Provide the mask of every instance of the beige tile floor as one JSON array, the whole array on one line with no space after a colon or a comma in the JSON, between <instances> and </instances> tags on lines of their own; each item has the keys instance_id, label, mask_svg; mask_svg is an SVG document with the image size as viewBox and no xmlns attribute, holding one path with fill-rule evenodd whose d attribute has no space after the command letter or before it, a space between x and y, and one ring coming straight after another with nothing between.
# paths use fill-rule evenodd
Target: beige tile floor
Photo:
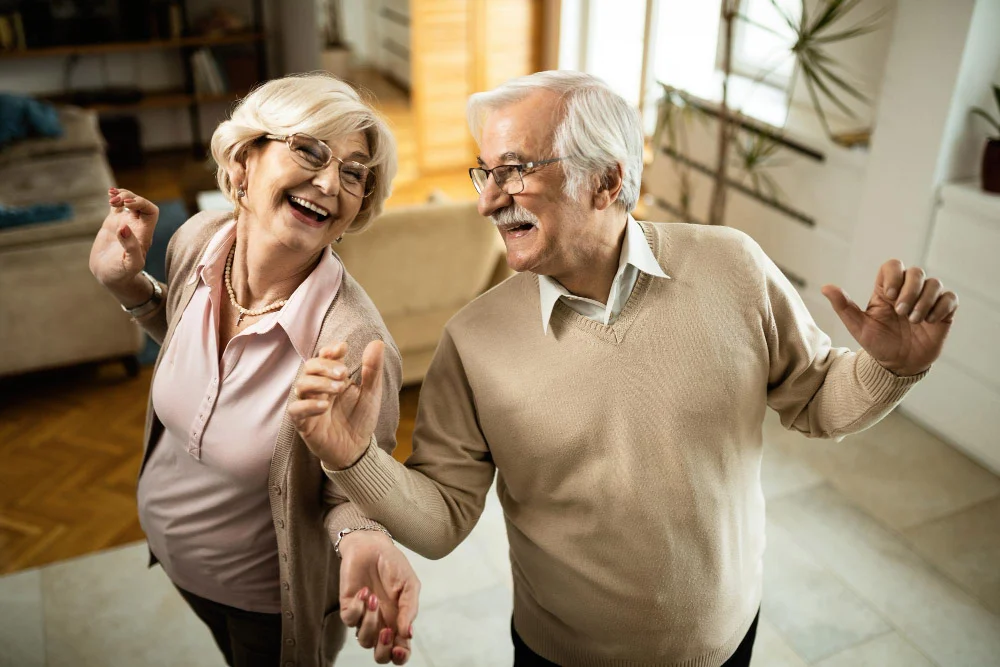
<instances>
[{"instance_id":1,"label":"beige tile floor","mask_svg":"<svg viewBox=\"0 0 1000 667\"><path fill-rule=\"evenodd\" d=\"M865 434L836 443L811 440L783 431L773 416L765 422L766 451L762 478L768 502L768 548L765 560L765 597L753 667L984 667L1000 663L1000 480L900 415L894 415ZM187 610L159 569L146 570L144 546L138 544L0 578L0 667L220 666L222 662L207 632ZM432 562L412 556L424 586L412 664L416 667L508 666L513 655L508 636L511 588L502 513L492 493L483 518L467 542L446 559ZM350 642L337 667L375 664L366 653Z\"/></svg>"}]
</instances>

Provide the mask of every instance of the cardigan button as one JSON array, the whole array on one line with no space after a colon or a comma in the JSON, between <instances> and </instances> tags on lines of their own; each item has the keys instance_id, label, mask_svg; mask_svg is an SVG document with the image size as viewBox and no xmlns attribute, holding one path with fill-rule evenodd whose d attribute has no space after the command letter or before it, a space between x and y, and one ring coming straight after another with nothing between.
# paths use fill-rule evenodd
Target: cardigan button
<instances>
[{"instance_id":1,"label":"cardigan button","mask_svg":"<svg viewBox=\"0 0 1000 667\"><path fill-rule=\"evenodd\" d=\"M290 585L287 581L283 581L281 585L284 590L290 590Z\"/></svg>"},{"instance_id":2,"label":"cardigan button","mask_svg":"<svg viewBox=\"0 0 1000 667\"><path fill-rule=\"evenodd\" d=\"M277 522L276 521L278 527L282 529L284 528L284 522L282 519L278 519Z\"/></svg>"},{"instance_id":3,"label":"cardigan button","mask_svg":"<svg viewBox=\"0 0 1000 667\"><path fill-rule=\"evenodd\" d=\"M289 646L294 646L296 642L294 638L289 637L285 639L285 644Z\"/></svg>"},{"instance_id":4,"label":"cardigan button","mask_svg":"<svg viewBox=\"0 0 1000 667\"><path fill-rule=\"evenodd\" d=\"M281 492L281 487L278 485L274 485L272 488L274 494L280 496L282 491Z\"/></svg>"},{"instance_id":5,"label":"cardigan button","mask_svg":"<svg viewBox=\"0 0 1000 667\"><path fill-rule=\"evenodd\" d=\"M285 613L285 617L289 619L293 619L294 616L292 612L290 611L286 611Z\"/></svg>"}]
</instances>

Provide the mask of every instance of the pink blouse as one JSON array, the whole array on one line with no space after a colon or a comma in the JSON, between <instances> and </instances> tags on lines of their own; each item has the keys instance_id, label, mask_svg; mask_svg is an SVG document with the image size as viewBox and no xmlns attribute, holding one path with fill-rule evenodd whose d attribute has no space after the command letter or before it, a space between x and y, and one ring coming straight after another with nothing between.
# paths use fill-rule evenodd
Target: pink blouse
<instances>
[{"instance_id":1,"label":"pink blouse","mask_svg":"<svg viewBox=\"0 0 1000 667\"><path fill-rule=\"evenodd\" d=\"M199 596L248 611L275 613L281 612L277 547L267 489L270 462L292 384L301 363L312 355L322 322L340 287L344 270L338 258L327 248L315 269L291 296L282 310L263 316L234 337L219 356L220 300L228 298L224 285L225 261L235 240L236 224L232 221L211 239L191 281L199 281L152 381L152 404L165 429L141 477L138 490L139 517L152 551L174 584Z\"/></svg>"}]
</instances>

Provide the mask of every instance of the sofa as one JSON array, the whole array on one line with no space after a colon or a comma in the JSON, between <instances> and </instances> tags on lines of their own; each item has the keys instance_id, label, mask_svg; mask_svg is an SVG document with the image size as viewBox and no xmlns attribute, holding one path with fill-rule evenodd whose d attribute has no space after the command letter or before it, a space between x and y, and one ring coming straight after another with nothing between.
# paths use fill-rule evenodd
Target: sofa
<instances>
[{"instance_id":1,"label":"sofa","mask_svg":"<svg viewBox=\"0 0 1000 667\"><path fill-rule=\"evenodd\" d=\"M0 229L0 376L91 361L122 360L131 375L139 371L136 356L143 342L140 330L92 276L88 266L90 250L94 238L108 212L106 190L114 184L95 113L71 107L58 109L64 135L57 138L36 138L19 141L0 151L0 205L23 207L45 203L69 203L72 213L70 219Z\"/></svg>"},{"instance_id":2,"label":"sofa","mask_svg":"<svg viewBox=\"0 0 1000 667\"><path fill-rule=\"evenodd\" d=\"M491 223L478 214L475 202L450 202L431 199L429 203L388 209L362 234L345 236L341 244L333 246L349 272L364 288L380 311L402 354L404 385L419 383L424 377L446 322L466 304L512 274L506 265L504 245Z\"/></svg>"}]
</instances>

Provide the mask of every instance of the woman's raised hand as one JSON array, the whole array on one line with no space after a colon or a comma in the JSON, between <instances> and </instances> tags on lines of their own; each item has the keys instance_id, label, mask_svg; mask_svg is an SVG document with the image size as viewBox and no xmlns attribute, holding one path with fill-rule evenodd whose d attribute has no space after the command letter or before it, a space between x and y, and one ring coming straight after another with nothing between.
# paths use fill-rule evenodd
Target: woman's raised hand
<instances>
[{"instance_id":1,"label":"woman's raised hand","mask_svg":"<svg viewBox=\"0 0 1000 667\"><path fill-rule=\"evenodd\" d=\"M148 283L142 284L135 279L145 266L146 255L152 242L153 234L159 213L158 206L128 190L112 188L108 190L110 210L93 244L89 262L89 268L98 281L115 294L127 306L137 305L144 300L143 295L148 295L149 289ZM132 304L127 303L130 299L137 302Z\"/></svg>"}]
</instances>

